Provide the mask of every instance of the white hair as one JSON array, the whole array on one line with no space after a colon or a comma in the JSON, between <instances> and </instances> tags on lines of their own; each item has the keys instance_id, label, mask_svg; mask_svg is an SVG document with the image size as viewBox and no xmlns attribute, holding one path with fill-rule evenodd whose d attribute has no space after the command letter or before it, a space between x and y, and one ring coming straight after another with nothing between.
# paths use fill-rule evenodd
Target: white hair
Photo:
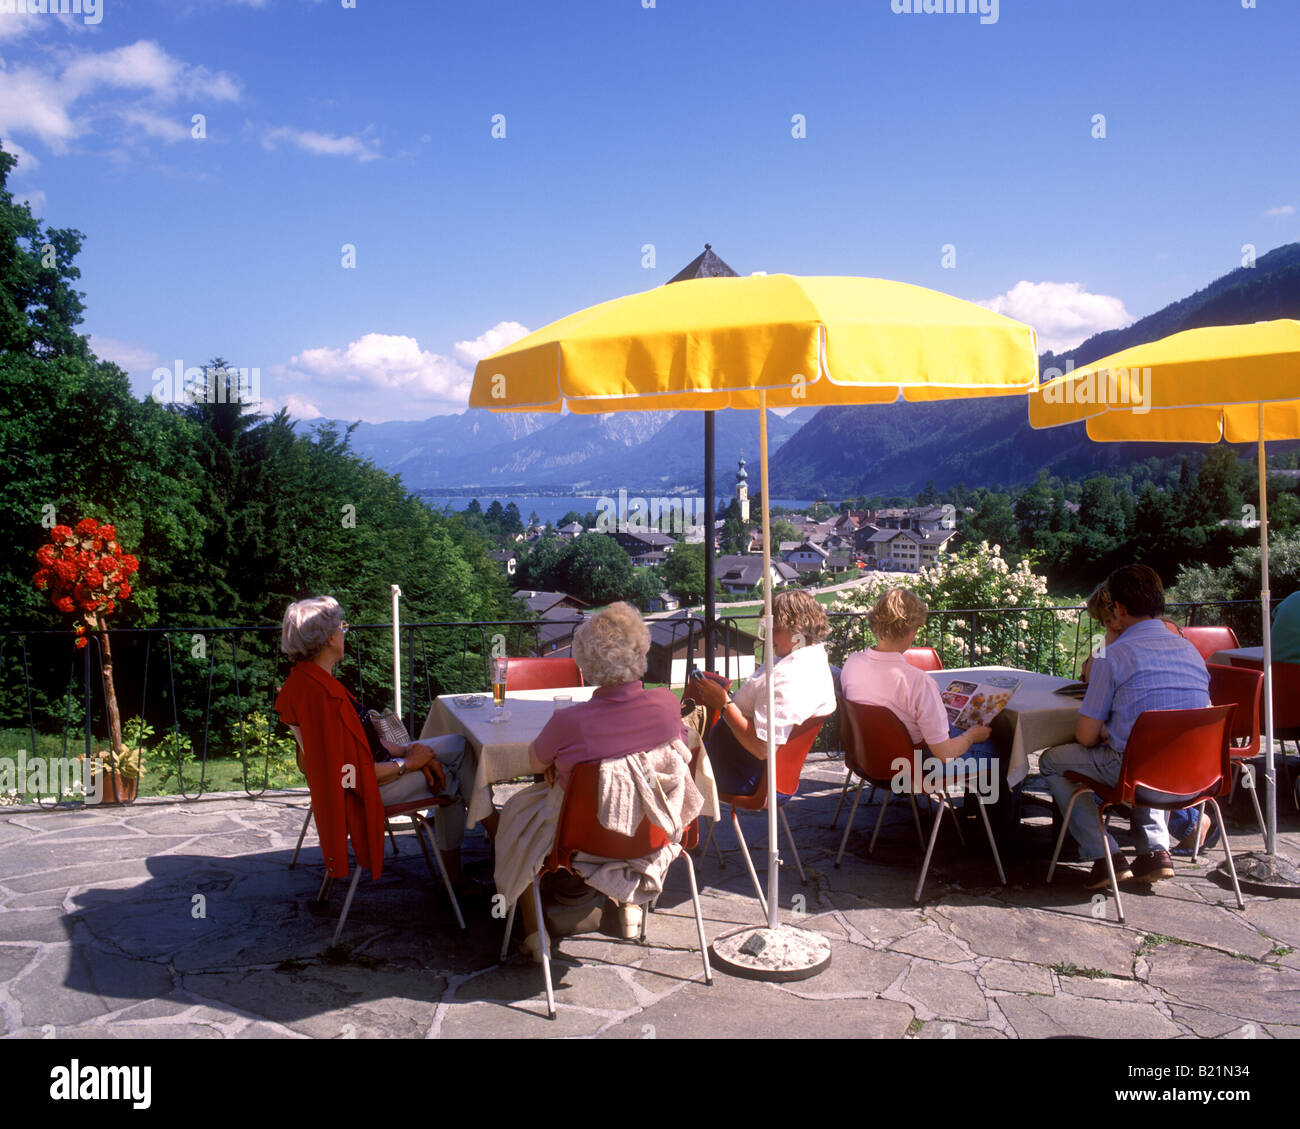
<instances>
[{"instance_id":1,"label":"white hair","mask_svg":"<svg viewBox=\"0 0 1300 1129\"><path fill-rule=\"evenodd\" d=\"M281 650L294 661L310 660L319 653L343 623L343 611L337 600L328 596L308 598L291 604L285 613L282 625Z\"/></svg>"},{"instance_id":2,"label":"white hair","mask_svg":"<svg viewBox=\"0 0 1300 1129\"><path fill-rule=\"evenodd\" d=\"M620 685L642 679L647 668L650 634L639 614L626 602L616 602L603 611L588 619L575 631L572 641L572 653L586 682L599 686Z\"/></svg>"}]
</instances>

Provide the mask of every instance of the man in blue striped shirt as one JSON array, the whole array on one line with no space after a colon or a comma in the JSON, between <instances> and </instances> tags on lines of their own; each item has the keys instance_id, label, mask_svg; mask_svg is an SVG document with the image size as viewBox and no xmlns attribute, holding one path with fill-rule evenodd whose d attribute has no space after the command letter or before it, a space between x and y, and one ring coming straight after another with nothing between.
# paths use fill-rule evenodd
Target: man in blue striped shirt
<instances>
[{"instance_id":1,"label":"man in blue striped shirt","mask_svg":"<svg viewBox=\"0 0 1300 1129\"><path fill-rule=\"evenodd\" d=\"M1209 706L1208 670L1193 644L1169 631L1161 621L1165 609L1164 590L1158 575L1147 566L1131 565L1114 571L1106 583L1114 607L1113 625L1121 634L1094 662L1076 730L1076 743L1047 750L1040 759L1040 771L1063 812L1075 787L1063 774L1072 769L1111 786L1118 780L1125 746L1138 716L1145 710L1203 708ZM1139 807L1133 811L1132 830L1139 853L1131 868L1108 831L1103 841L1094 806L1084 796L1075 806L1068 824L1083 861L1096 860L1084 886L1092 890L1110 885L1105 856L1110 853L1118 881L1132 878L1151 883L1174 875L1166 811ZM1163 794L1152 792L1149 799L1166 799Z\"/></svg>"}]
</instances>

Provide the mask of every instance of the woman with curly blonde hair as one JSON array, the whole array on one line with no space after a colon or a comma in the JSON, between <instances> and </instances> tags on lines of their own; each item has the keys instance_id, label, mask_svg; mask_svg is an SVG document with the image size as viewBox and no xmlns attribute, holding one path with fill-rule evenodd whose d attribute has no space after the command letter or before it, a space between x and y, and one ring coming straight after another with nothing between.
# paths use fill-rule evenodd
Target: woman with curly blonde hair
<instances>
[{"instance_id":1,"label":"woman with curly blonde hair","mask_svg":"<svg viewBox=\"0 0 1300 1129\"><path fill-rule=\"evenodd\" d=\"M810 718L835 712L834 685L823 640L829 633L829 625L822 607L810 593L802 590L784 590L773 595L773 649L776 661L773 667L774 714L770 720L767 715L767 672L764 664L730 697L722 686L700 676L690 683L691 696L712 710L722 710L719 721L707 738L706 748L720 791L735 795L749 795L755 792L766 762L768 732L771 728L777 748L784 743L794 728ZM688 723L701 726L701 713L688 717Z\"/></svg>"}]
</instances>

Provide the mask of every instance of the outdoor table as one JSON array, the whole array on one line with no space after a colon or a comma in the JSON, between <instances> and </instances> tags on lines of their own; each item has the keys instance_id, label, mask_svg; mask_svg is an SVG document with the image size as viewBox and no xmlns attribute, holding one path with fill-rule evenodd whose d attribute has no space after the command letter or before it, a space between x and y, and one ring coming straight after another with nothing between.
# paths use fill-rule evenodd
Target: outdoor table
<instances>
[{"instance_id":1,"label":"outdoor table","mask_svg":"<svg viewBox=\"0 0 1300 1129\"><path fill-rule=\"evenodd\" d=\"M1252 663L1262 665L1264 654L1262 646L1256 646L1222 650L1215 653L1210 657L1209 663L1220 665L1233 665L1233 659L1247 660Z\"/></svg>"},{"instance_id":2,"label":"outdoor table","mask_svg":"<svg viewBox=\"0 0 1300 1129\"><path fill-rule=\"evenodd\" d=\"M1029 774L1029 755L1057 745L1074 742L1081 700L1055 693L1058 688L1072 684L1075 680L1007 667L981 667L946 669L930 672L941 692L953 678L977 682L988 675L1009 675L1022 680L1011 699L993 722L994 737L1000 748L1011 747L1006 781L1011 788L1022 783Z\"/></svg>"},{"instance_id":3,"label":"outdoor table","mask_svg":"<svg viewBox=\"0 0 1300 1129\"><path fill-rule=\"evenodd\" d=\"M528 750L557 708L556 695L569 695L574 703L588 701L597 687L583 686L514 691L507 690L505 708L508 718L499 724L489 721L495 712L490 693L467 695L441 695L434 701L420 734L421 738L460 734L474 746L478 754L478 763L466 824L471 827L493 812L492 785L532 774ZM478 699L483 704L468 708L456 705L457 699Z\"/></svg>"}]
</instances>

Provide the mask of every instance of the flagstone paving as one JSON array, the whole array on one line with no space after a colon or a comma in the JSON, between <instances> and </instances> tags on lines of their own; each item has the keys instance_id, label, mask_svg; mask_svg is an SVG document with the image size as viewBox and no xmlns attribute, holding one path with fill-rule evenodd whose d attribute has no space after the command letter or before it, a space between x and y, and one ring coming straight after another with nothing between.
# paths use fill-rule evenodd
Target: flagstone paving
<instances>
[{"instance_id":1,"label":"flagstone paving","mask_svg":"<svg viewBox=\"0 0 1300 1129\"><path fill-rule=\"evenodd\" d=\"M705 987L683 867L675 866L644 946L596 934L560 939L553 967L558 1018L546 1020L541 970L518 955L498 961L502 924L484 899L466 905L469 933L461 935L445 902L431 887L414 837L404 830L379 882L362 879L338 953L327 950L344 893L337 883L328 914L310 909L322 872L312 832L296 870L287 867L306 810L305 794L285 793L54 811L10 808L0 820L0 1032L11 1037L313 1038L720 1037L1042 1038L1052 1036L1159 1038L1300 1038L1300 901L1247 895L1244 913L1214 877L1222 850L1198 861L1176 859L1177 877L1152 888L1125 887L1126 924L1116 924L1112 899L1095 899L1077 883L1083 867L1069 865L1050 887L1044 881L1050 834L1045 810L1037 809L1019 852L1004 851L1009 886L999 886L982 831L970 827L964 850L951 830L942 833L920 906L911 901L921 859L907 806L891 804L874 859L865 854L877 808L860 809L842 867L832 865L848 808L829 829L844 769L821 755L807 767L800 797L787 808L808 877L804 886L791 865L782 870L782 916L827 936L833 957L829 969L806 981L771 985L716 974ZM697 863L709 939L762 918L728 824L719 827L725 870L712 850ZM1300 857L1300 819L1284 801L1279 817L1281 848ZM1263 845L1244 808L1231 840L1237 853ZM766 841L765 820L750 815L743 825L756 854ZM470 858L485 856L486 840L469 838Z\"/></svg>"}]
</instances>

